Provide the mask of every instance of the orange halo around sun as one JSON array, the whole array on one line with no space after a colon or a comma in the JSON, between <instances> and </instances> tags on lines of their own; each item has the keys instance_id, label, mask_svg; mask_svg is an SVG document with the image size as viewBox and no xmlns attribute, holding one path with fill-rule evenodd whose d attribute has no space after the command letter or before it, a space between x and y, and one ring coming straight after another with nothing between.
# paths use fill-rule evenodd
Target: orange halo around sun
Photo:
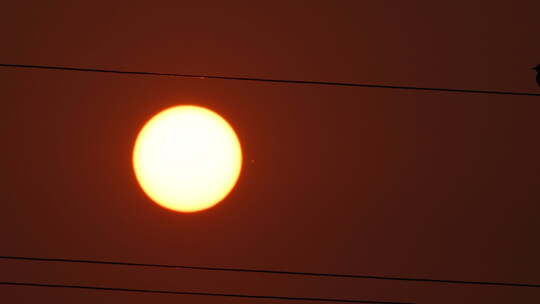
<instances>
[{"instance_id":1,"label":"orange halo around sun","mask_svg":"<svg viewBox=\"0 0 540 304\"><path fill-rule=\"evenodd\" d=\"M228 122L216 113L203 107L188 105L182 105L166 109L152 117L144 126L138 135L133 152L133 164L136 177L144 192L159 205L172 210L182 212L194 212L206 209L215 205L225 198L237 182L242 167L242 153L240 143L236 134Z\"/></svg>"}]
</instances>

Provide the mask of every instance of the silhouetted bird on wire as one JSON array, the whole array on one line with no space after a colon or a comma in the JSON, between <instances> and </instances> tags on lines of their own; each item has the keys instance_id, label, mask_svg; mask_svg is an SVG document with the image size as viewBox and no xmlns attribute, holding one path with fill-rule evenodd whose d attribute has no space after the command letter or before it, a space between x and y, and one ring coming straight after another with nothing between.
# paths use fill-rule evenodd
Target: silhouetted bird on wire
<instances>
[{"instance_id":1,"label":"silhouetted bird on wire","mask_svg":"<svg viewBox=\"0 0 540 304\"><path fill-rule=\"evenodd\" d=\"M540 64L537 65L537 66L532 69L537 71L537 73L536 80L539 86L540 86Z\"/></svg>"}]
</instances>

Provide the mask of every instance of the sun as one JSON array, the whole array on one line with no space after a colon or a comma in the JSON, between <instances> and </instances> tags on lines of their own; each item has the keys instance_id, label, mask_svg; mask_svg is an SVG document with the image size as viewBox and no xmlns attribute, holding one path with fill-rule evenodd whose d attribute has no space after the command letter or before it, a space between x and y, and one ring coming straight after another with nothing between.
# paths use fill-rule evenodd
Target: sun
<instances>
[{"instance_id":1,"label":"sun","mask_svg":"<svg viewBox=\"0 0 540 304\"><path fill-rule=\"evenodd\" d=\"M156 203L168 209L181 212L196 212L212 207L224 199L236 184L242 167L242 154L240 142L234 130L226 120L216 113L206 108L190 105L181 105L166 109L152 117L142 128L136 139L133 151L133 165L136 178L144 192Z\"/></svg>"}]
</instances>

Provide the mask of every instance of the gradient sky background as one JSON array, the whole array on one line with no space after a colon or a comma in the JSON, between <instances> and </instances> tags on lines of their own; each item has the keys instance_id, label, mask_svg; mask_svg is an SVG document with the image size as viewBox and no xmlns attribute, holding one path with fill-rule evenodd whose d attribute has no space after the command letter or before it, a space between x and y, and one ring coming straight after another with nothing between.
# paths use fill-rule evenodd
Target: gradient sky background
<instances>
[{"instance_id":1,"label":"gradient sky background","mask_svg":"<svg viewBox=\"0 0 540 304\"><path fill-rule=\"evenodd\" d=\"M154 263L282 269L303 271L540 283L540 187L539 98L258 83L0 68L2 115L0 122L2 202L0 209L0 255L81 258ZM11 1L2 4L0 62L185 73L479 89L539 92L531 68L540 62L540 1L453 1L449 3L426 1L231 1L223 2L173 1L117 2L103 1ZM1 260L0 280L236 293L407 301L422 303L540 303L540 290L527 288L467 286L361 280L307 278L10 261ZM226 200L213 209L195 214L175 214L150 202L137 185L131 165L132 146L138 131L153 114L176 104L197 104L220 112L235 128L243 146L245 164L238 185ZM278 303L269 301L0 286L3 300L15 303L45 301L88 303Z\"/></svg>"}]
</instances>

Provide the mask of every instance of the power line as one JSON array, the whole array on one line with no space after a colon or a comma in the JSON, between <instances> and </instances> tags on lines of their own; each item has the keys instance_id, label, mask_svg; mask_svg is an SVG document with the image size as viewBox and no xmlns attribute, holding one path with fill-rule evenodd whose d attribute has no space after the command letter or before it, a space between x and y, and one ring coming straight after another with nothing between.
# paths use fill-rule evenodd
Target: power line
<instances>
[{"instance_id":1,"label":"power line","mask_svg":"<svg viewBox=\"0 0 540 304\"><path fill-rule=\"evenodd\" d=\"M34 69L57 70L87 72L107 73L152 76L180 77L184 78L211 79L232 80L277 83L308 85L337 86L346 87L356 87L375 88L388 89L409 90L432 91L458 93L481 94L503 95L526 96L535 96L539 97L540 93L517 92L509 91L476 90L470 89L435 88L429 87L404 86L390 85L384 85L361 83L335 82L323 81L295 80L245 77L225 76L194 74L185 74L154 72L132 71L104 69L86 68L59 66L33 65L11 64L0 63L0 67L6 67L26 69Z\"/></svg>"},{"instance_id":2,"label":"power line","mask_svg":"<svg viewBox=\"0 0 540 304\"><path fill-rule=\"evenodd\" d=\"M288 301L300 301L323 302L348 303L380 304L415 304L411 302L379 301L344 299L328 298L306 297L271 296L261 295L235 294L220 293L198 292L187 291L169 290L137 289L126 288L106 287L79 285L53 284L34 283L26 282L13 282L5 281L0 283L0 285L22 286L29 287L61 288L107 291L111 291L135 293L167 294L201 296L224 297L259 299L264 299Z\"/></svg>"},{"instance_id":3,"label":"power line","mask_svg":"<svg viewBox=\"0 0 540 304\"><path fill-rule=\"evenodd\" d=\"M213 271L232 272L255 273L259 273L281 275L293 275L300 276L323 277L345 278L356 279L370 279L377 280L400 281L449 284L472 285L505 286L503 287L519 287L540 288L540 284L517 283L509 282L477 281L436 279L386 276L363 275L351 274L328 273L302 272L279 270L251 269L243 268L212 267L202 266L175 265L165 264L159 264L137 263L117 261L104 261L80 259L52 258L29 257L15 256L0 256L0 259L49 262L74 263L96 264L141 267L185 269L194 270Z\"/></svg>"}]
</instances>

